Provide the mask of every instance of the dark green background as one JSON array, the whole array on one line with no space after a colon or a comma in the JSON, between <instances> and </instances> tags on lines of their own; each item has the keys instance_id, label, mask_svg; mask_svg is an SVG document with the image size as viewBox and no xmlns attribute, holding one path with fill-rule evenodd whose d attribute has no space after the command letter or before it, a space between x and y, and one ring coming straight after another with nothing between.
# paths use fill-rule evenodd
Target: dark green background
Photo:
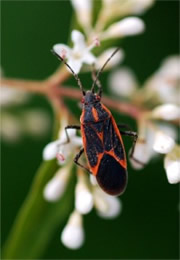
<instances>
[{"instance_id":1,"label":"dark green background","mask_svg":"<svg viewBox=\"0 0 180 260\"><path fill-rule=\"evenodd\" d=\"M143 171L135 171L129 166L129 183L126 193L121 197L123 204L123 212L116 220L102 220L93 212L84 217L84 222L86 234L86 243L80 250L71 251L62 246L59 240L60 233L62 226L58 229L44 255L43 259L67 258L76 259L80 258L125 259L178 259L178 244L179 240L178 231L178 186L168 184L163 167L162 157L159 161L151 162ZM2 15L2 39L1 54L2 66L6 76L19 78L42 79L48 76L55 70L59 63L50 52L52 45L59 42L67 42L72 13L72 9L69 1L18 1L3 1L1 5ZM158 68L161 62L166 56L178 53L178 1L158 1L153 8L146 13L143 17L147 27L146 32L142 35L126 39L122 44L126 54L124 63L135 71L140 82L142 82ZM42 148L52 139L50 134L40 140L35 140L25 136L19 143L13 145L2 143L2 242L4 242L11 227L18 210L26 195L33 179L35 172L42 160ZM29 106L45 108L52 118L52 110L44 98L34 95L30 103L21 109L25 109ZM124 116L115 114L116 120L128 122L135 128L135 122ZM89 75L82 75L83 82L90 84ZM105 82L106 72L102 77L104 88L108 87ZM71 106L77 111L77 117L80 112L77 108L76 103Z\"/></svg>"}]
</instances>

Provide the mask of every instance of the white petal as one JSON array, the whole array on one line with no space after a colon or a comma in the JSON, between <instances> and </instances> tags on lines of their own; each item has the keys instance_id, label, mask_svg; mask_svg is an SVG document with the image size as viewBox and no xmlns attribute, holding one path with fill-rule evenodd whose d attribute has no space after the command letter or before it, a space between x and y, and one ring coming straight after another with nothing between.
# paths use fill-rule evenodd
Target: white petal
<instances>
[{"instance_id":1,"label":"white petal","mask_svg":"<svg viewBox=\"0 0 180 260\"><path fill-rule=\"evenodd\" d=\"M80 59L74 59L72 58L68 60L68 63L71 68L72 68L76 75L77 74L79 73L82 66L82 60Z\"/></svg>"},{"instance_id":2,"label":"white petal","mask_svg":"<svg viewBox=\"0 0 180 260\"><path fill-rule=\"evenodd\" d=\"M180 69L180 56L176 55L172 56L170 56L165 59L162 64L158 72L158 74L159 74L164 77L167 78L172 79L170 80L175 79L175 80L180 78L179 67Z\"/></svg>"},{"instance_id":3,"label":"white petal","mask_svg":"<svg viewBox=\"0 0 180 260\"><path fill-rule=\"evenodd\" d=\"M82 146L83 145L82 140L82 138L77 136L72 139L72 143L76 146Z\"/></svg>"},{"instance_id":4,"label":"white petal","mask_svg":"<svg viewBox=\"0 0 180 260\"><path fill-rule=\"evenodd\" d=\"M122 209L122 205L120 201L117 197L111 196L105 193L98 187L96 187L94 191L95 206L97 210L97 214L102 217L105 218L113 218L117 217L120 213Z\"/></svg>"},{"instance_id":5,"label":"white petal","mask_svg":"<svg viewBox=\"0 0 180 260\"><path fill-rule=\"evenodd\" d=\"M11 113L4 112L2 113L1 111L1 123L0 132L2 139L8 142L15 142L19 140L22 134L22 126L21 122L16 116L11 114Z\"/></svg>"},{"instance_id":6,"label":"white petal","mask_svg":"<svg viewBox=\"0 0 180 260\"><path fill-rule=\"evenodd\" d=\"M167 135L162 132L158 131L155 136L154 145L153 143L153 148L156 152L164 154L169 153L173 148L175 144L175 142L171 137Z\"/></svg>"},{"instance_id":7,"label":"white petal","mask_svg":"<svg viewBox=\"0 0 180 260\"><path fill-rule=\"evenodd\" d=\"M144 23L140 18L134 17L127 17L129 18L125 18L118 22L111 25L104 33L104 37L102 36L104 38L108 38L121 37L130 35L134 35L142 33L145 29L145 27Z\"/></svg>"},{"instance_id":8,"label":"white petal","mask_svg":"<svg viewBox=\"0 0 180 260\"><path fill-rule=\"evenodd\" d=\"M81 247L84 241L84 231L82 225L82 219L81 215L77 212L76 211L72 213L67 224L63 230L61 236L61 240L63 244L67 247L71 249L77 249Z\"/></svg>"},{"instance_id":9,"label":"white petal","mask_svg":"<svg viewBox=\"0 0 180 260\"><path fill-rule=\"evenodd\" d=\"M76 12L76 15L79 22L84 28L85 25L85 27L90 25L91 21L92 2L92 0L71 0L73 6Z\"/></svg>"},{"instance_id":10,"label":"white petal","mask_svg":"<svg viewBox=\"0 0 180 260\"><path fill-rule=\"evenodd\" d=\"M166 120L175 120L180 118L180 108L177 106L173 104L165 104L160 106L159 106L155 108L152 112L152 117L157 118L163 119Z\"/></svg>"},{"instance_id":11,"label":"white petal","mask_svg":"<svg viewBox=\"0 0 180 260\"><path fill-rule=\"evenodd\" d=\"M83 55L82 59L84 64L85 63L88 64L92 64L96 62L96 60L95 56L88 51Z\"/></svg>"},{"instance_id":12,"label":"white petal","mask_svg":"<svg viewBox=\"0 0 180 260\"><path fill-rule=\"evenodd\" d=\"M30 95L22 90L14 89L5 86L1 86L0 95L0 104L3 108L4 107L12 105L16 105L21 104L27 101Z\"/></svg>"},{"instance_id":13,"label":"white petal","mask_svg":"<svg viewBox=\"0 0 180 260\"><path fill-rule=\"evenodd\" d=\"M113 93L118 95L127 97L132 95L132 93L136 90L137 82L136 84L136 79L134 73L129 69L124 67L111 73L109 79L109 85Z\"/></svg>"},{"instance_id":14,"label":"white petal","mask_svg":"<svg viewBox=\"0 0 180 260\"><path fill-rule=\"evenodd\" d=\"M107 60L112 54L116 49L115 46L114 48L110 48L104 51L98 58L96 64L96 68L98 69L102 68L102 67L105 63ZM109 69L115 66L121 62L124 58L124 52L121 48L111 60L110 60L105 68L105 69Z\"/></svg>"},{"instance_id":15,"label":"white petal","mask_svg":"<svg viewBox=\"0 0 180 260\"><path fill-rule=\"evenodd\" d=\"M53 48L54 52L58 54L58 55L62 57L62 55L66 55L64 56L68 59L69 58L71 54L71 50L67 45L63 44L57 44L53 46Z\"/></svg>"},{"instance_id":16,"label":"white petal","mask_svg":"<svg viewBox=\"0 0 180 260\"><path fill-rule=\"evenodd\" d=\"M35 110L30 110L26 112L24 118L23 116L23 120L25 127L25 129L26 133L40 137L40 136L44 136L48 131L50 129L51 121L49 116L45 111L38 109L33 109Z\"/></svg>"},{"instance_id":17,"label":"white petal","mask_svg":"<svg viewBox=\"0 0 180 260\"><path fill-rule=\"evenodd\" d=\"M134 14L141 14L147 9L152 6L152 4L156 1L154 0L134 0L136 1L132 1L132 5L131 10Z\"/></svg>"},{"instance_id":18,"label":"white petal","mask_svg":"<svg viewBox=\"0 0 180 260\"><path fill-rule=\"evenodd\" d=\"M77 210L78 211L82 214L86 214L90 212L93 206L93 197L91 193L88 189L87 187L78 185L76 186L75 195L76 193L75 200L75 206Z\"/></svg>"},{"instance_id":19,"label":"white petal","mask_svg":"<svg viewBox=\"0 0 180 260\"><path fill-rule=\"evenodd\" d=\"M174 184L180 182L180 147L176 146L170 153L165 156L164 165L166 172L166 173L169 183Z\"/></svg>"},{"instance_id":20,"label":"white petal","mask_svg":"<svg viewBox=\"0 0 180 260\"><path fill-rule=\"evenodd\" d=\"M144 165L148 163L151 158L151 148L147 142L141 142L139 139L136 143L135 150L134 150L133 158L132 158L130 158L131 166L132 164L133 168L137 169L141 169L145 166ZM134 157L134 159L136 159L137 160L133 160Z\"/></svg>"},{"instance_id":21,"label":"white petal","mask_svg":"<svg viewBox=\"0 0 180 260\"><path fill-rule=\"evenodd\" d=\"M60 143L60 141L58 140L56 141L54 141L46 145L44 149L43 150L43 159L46 160L51 160L57 157L56 156L56 155L58 151L58 146Z\"/></svg>"},{"instance_id":22,"label":"white petal","mask_svg":"<svg viewBox=\"0 0 180 260\"><path fill-rule=\"evenodd\" d=\"M73 30L71 34L72 42L73 40L74 46L73 51L75 52L79 52L81 53L85 48L86 50L86 45L84 35L80 32L76 30Z\"/></svg>"},{"instance_id":23,"label":"white petal","mask_svg":"<svg viewBox=\"0 0 180 260\"><path fill-rule=\"evenodd\" d=\"M90 174L89 176L91 184L94 186L98 185L97 181L94 175Z\"/></svg>"},{"instance_id":24,"label":"white petal","mask_svg":"<svg viewBox=\"0 0 180 260\"><path fill-rule=\"evenodd\" d=\"M46 185L44 189L43 194L44 198L48 201L55 201L59 199L63 195L67 185L67 181L69 176L69 168L64 168L66 167L62 168L55 174L55 175Z\"/></svg>"}]
</instances>

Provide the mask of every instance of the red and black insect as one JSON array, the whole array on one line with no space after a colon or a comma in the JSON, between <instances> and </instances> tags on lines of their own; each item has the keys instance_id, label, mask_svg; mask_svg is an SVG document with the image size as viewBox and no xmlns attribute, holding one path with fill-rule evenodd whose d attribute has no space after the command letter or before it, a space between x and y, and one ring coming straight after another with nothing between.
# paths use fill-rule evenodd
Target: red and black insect
<instances>
[{"instance_id":1,"label":"red and black insect","mask_svg":"<svg viewBox=\"0 0 180 260\"><path fill-rule=\"evenodd\" d=\"M71 125L65 128L68 141L69 139L67 129L73 128L81 130L83 142L83 146L74 159L74 162L81 167L85 169L90 173L94 175L100 187L107 193L111 195L119 195L123 193L126 188L128 179L127 170L127 164L125 151L121 135L125 135L133 137L134 139L133 145L130 156L132 157L137 137L137 133L130 131L122 131L118 129L126 126L122 124L117 125L111 113L107 107L101 103L102 87L98 79L99 76L110 59L114 56L118 49L116 49L96 75L93 73L94 82L90 91L85 91L78 76L74 72L70 66L60 56L53 52L61 60L65 63L72 72L82 92L83 97L82 100L83 105L82 112L80 119L81 126ZM78 161L83 152L85 152L89 168L81 165ZM98 92L95 94L95 83L98 88Z\"/></svg>"}]
</instances>

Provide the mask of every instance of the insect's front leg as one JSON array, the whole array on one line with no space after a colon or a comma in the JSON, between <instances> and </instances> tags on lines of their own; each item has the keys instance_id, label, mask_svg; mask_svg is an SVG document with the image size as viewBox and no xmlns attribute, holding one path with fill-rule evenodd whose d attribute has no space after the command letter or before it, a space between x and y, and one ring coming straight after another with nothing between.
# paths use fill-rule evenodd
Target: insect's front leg
<instances>
[{"instance_id":1,"label":"insect's front leg","mask_svg":"<svg viewBox=\"0 0 180 260\"><path fill-rule=\"evenodd\" d=\"M92 174L90 170L86 167L79 163L78 161L83 153L84 153L84 148L82 147L77 155L75 156L74 161L77 165L89 172L91 174Z\"/></svg>"},{"instance_id":2,"label":"insect's front leg","mask_svg":"<svg viewBox=\"0 0 180 260\"><path fill-rule=\"evenodd\" d=\"M76 125L69 125L65 127L66 139L67 137L67 139L65 143L69 143L70 141L70 140L67 129L75 129L80 130L80 126Z\"/></svg>"},{"instance_id":3,"label":"insect's front leg","mask_svg":"<svg viewBox=\"0 0 180 260\"><path fill-rule=\"evenodd\" d=\"M133 138L133 143L132 148L129 155L131 159L138 163L139 164L143 166L144 166L144 163L143 163L135 158L134 156L134 152L136 143L138 136L136 132L130 131L120 131L121 134L127 136L129 136Z\"/></svg>"}]
</instances>

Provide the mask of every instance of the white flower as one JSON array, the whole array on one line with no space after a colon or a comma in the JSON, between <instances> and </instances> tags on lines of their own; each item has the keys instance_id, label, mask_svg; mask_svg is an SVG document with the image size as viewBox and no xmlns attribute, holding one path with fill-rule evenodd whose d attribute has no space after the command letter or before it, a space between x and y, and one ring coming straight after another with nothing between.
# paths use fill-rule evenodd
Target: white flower
<instances>
[{"instance_id":1,"label":"white flower","mask_svg":"<svg viewBox=\"0 0 180 260\"><path fill-rule=\"evenodd\" d=\"M140 18L134 17L123 18L122 20L111 25L110 25L104 33L102 33L102 39L113 38L128 36L133 35L139 34L145 31L145 27L144 23Z\"/></svg>"},{"instance_id":2,"label":"white flower","mask_svg":"<svg viewBox=\"0 0 180 260\"><path fill-rule=\"evenodd\" d=\"M68 167L63 167L58 170L55 175L46 185L43 192L44 198L48 201L55 201L59 199L63 195L66 188L70 173L70 168Z\"/></svg>"},{"instance_id":3,"label":"white flower","mask_svg":"<svg viewBox=\"0 0 180 260\"><path fill-rule=\"evenodd\" d=\"M96 69L100 69L104 65L107 60L117 48L115 47L111 47L113 48L110 48L106 50L97 58L96 65ZM124 52L121 48L111 60L110 60L105 68L106 69L104 70L109 69L120 63L124 58Z\"/></svg>"},{"instance_id":4,"label":"white flower","mask_svg":"<svg viewBox=\"0 0 180 260\"><path fill-rule=\"evenodd\" d=\"M120 213L122 209L122 205L120 201L117 197L111 196L102 191L97 185L94 189L94 201L97 212L98 215L104 218L113 218L117 217Z\"/></svg>"},{"instance_id":5,"label":"white flower","mask_svg":"<svg viewBox=\"0 0 180 260\"><path fill-rule=\"evenodd\" d=\"M117 17L122 17L133 14L141 14L153 4L155 0L114 0L103 0L103 15L105 16L106 20Z\"/></svg>"},{"instance_id":6,"label":"white flower","mask_svg":"<svg viewBox=\"0 0 180 260\"><path fill-rule=\"evenodd\" d=\"M92 0L71 0L71 2L75 10L76 14L76 16L79 22L82 26L83 28L88 29L91 24L92 12Z\"/></svg>"},{"instance_id":7,"label":"white flower","mask_svg":"<svg viewBox=\"0 0 180 260\"><path fill-rule=\"evenodd\" d=\"M58 140L52 142L47 145L46 146L43 151L43 159L46 160L51 160L57 157L59 164L64 164L71 153L73 153L74 149L82 145L82 141L81 137L76 136L76 130L74 129L69 129L67 130L70 141L68 142L67 143L67 138L65 132L64 128L63 130L60 134L60 136Z\"/></svg>"},{"instance_id":8,"label":"white flower","mask_svg":"<svg viewBox=\"0 0 180 260\"><path fill-rule=\"evenodd\" d=\"M158 119L163 119L168 121L169 120L175 120L180 118L180 109L177 105L171 104L166 104L159 106L155 108L152 112L152 117Z\"/></svg>"},{"instance_id":9,"label":"white flower","mask_svg":"<svg viewBox=\"0 0 180 260\"><path fill-rule=\"evenodd\" d=\"M82 171L81 174L78 178L78 181L75 188L75 206L76 210L80 212L82 214L86 214L90 212L93 206L93 197L87 184L86 178L82 175Z\"/></svg>"},{"instance_id":10,"label":"white flower","mask_svg":"<svg viewBox=\"0 0 180 260\"><path fill-rule=\"evenodd\" d=\"M180 182L180 146L175 146L173 150L165 156L164 165L166 172L169 183L174 184Z\"/></svg>"},{"instance_id":11,"label":"white flower","mask_svg":"<svg viewBox=\"0 0 180 260\"><path fill-rule=\"evenodd\" d=\"M33 109L35 110L30 110L26 112L25 113L23 117L23 121L25 129L25 132L33 135L44 136L42 135L46 134L49 129L50 125L50 118L46 112L42 110L38 109Z\"/></svg>"},{"instance_id":12,"label":"white flower","mask_svg":"<svg viewBox=\"0 0 180 260\"><path fill-rule=\"evenodd\" d=\"M159 70L154 73L147 81L145 84L146 96L148 92L148 95L153 99L157 96L162 103L166 103L179 104L179 88L178 83L180 79L179 66L180 68L180 60L179 56L170 56L163 62Z\"/></svg>"},{"instance_id":13,"label":"white flower","mask_svg":"<svg viewBox=\"0 0 180 260\"><path fill-rule=\"evenodd\" d=\"M5 112L4 111L1 115L1 121L0 130L1 136L5 141L10 142L14 142L20 139L20 137L22 134L22 125L20 120L15 116L9 113Z\"/></svg>"},{"instance_id":14,"label":"white flower","mask_svg":"<svg viewBox=\"0 0 180 260\"><path fill-rule=\"evenodd\" d=\"M82 225L82 216L76 211L74 211L71 215L69 219L67 224L63 230L61 236L61 240L63 244L67 247L71 249L77 249L81 247L84 241L84 231Z\"/></svg>"},{"instance_id":15,"label":"white flower","mask_svg":"<svg viewBox=\"0 0 180 260\"><path fill-rule=\"evenodd\" d=\"M130 7L132 13L137 14L141 14L147 9L152 6L152 4L156 1L154 0L130 0L128 1L132 3L131 9Z\"/></svg>"},{"instance_id":16,"label":"white flower","mask_svg":"<svg viewBox=\"0 0 180 260\"><path fill-rule=\"evenodd\" d=\"M135 76L131 70L127 68L123 67L125 68L118 69L110 74L109 79L109 84L108 84L113 93L117 95L126 97L131 96L136 89L137 88L137 84Z\"/></svg>"},{"instance_id":17,"label":"white flower","mask_svg":"<svg viewBox=\"0 0 180 260\"><path fill-rule=\"evenodd\" d=\"M144 165L148 163L151 158L152 154L152 147L150 146L148 141L144 140L145 141L138 139L136 143L134 152L133 154L133 158L130 158L130 161L133 167L133 168L137 169L141 169L145 166Z\"/></svg>"},{"instance_id":18,"label":"white flower","mask_svg":"<svg viewBox=\"0 0 180 260\"><path fill-rule=\"evenodd\" d=\"M68 45L61 44L57 44L53 46L53 50L60 56L64 59L65 58L67 58L67 62L72 69L77 75L79 73L83 63L89 64L90 65L95 63L96 59L94 55L90 52L91 49L96 46L96 42L95 42L91 45L89 47L86 45L84 35L80 32L76 30L73 30L71 34L71 38L74 44L73 48L72 49L67 46Z\"/></svg>"},{"instance_id":19,"label":"white flower","mask_svg":"<svg viewBox=\"0 0 180 260\"><path fill-rule=\"evenodd\" d=\"M1 86L0 91L0 104L3 108L4 107L12 105L18 105L23 103L26 102L29 97L29 94L28 94L24 91L16 89L13 89L5 86Z\"/></svg>"},{"instance_id":20,"label":"white flower","mask_svg":"<svg viewBox=\"0 0 180 260\"><path fill-rule=\"evenodd\" d=\"M155 139L154 141L153 148L156 152L164 154L169 153L173 148L175 144L175 141L169 136L160 131L158 131L155 135Z\"/></svg>"}]
</instances>

